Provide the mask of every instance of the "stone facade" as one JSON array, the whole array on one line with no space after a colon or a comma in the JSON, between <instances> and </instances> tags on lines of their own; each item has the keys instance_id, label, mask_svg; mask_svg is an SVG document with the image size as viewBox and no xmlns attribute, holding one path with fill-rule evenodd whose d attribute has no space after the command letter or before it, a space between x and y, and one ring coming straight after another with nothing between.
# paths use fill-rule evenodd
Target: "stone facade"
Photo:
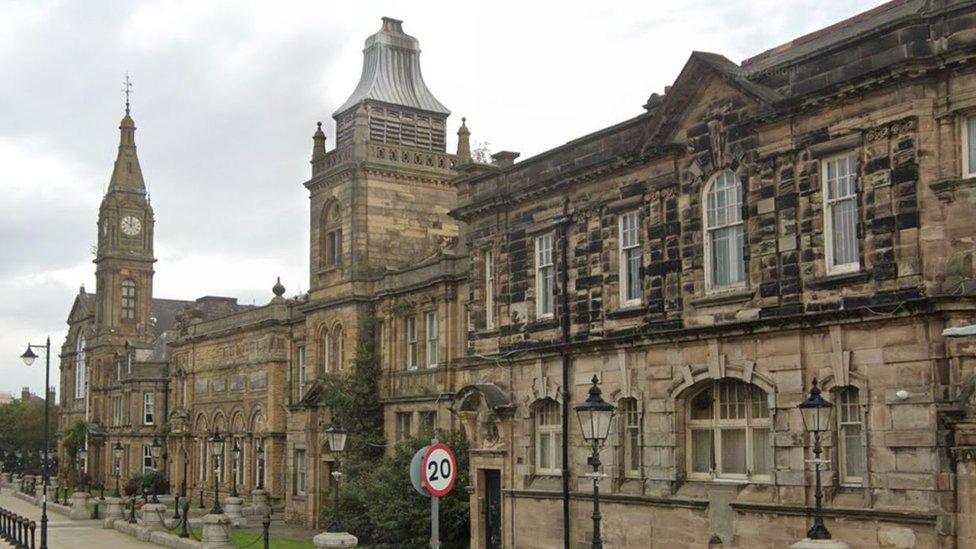
<instances>
[{"instance_id":1,"label":"stone facade","mask_svg":"<svg viewBox=\"0 0 976 549\"><path fill-rule=\"evenodd\" d=\"M447 111L420 78L418 43L392 18L366 44L363 76L351 98L336 111L337 145L329 151L321 126L314 136L310 180L310 292L288 300L279 282L268 305L245 308L226 298L141 302L133 326L113 324L107 311L122 310L116 281L137 276L142 296L151 296L151 237L138 261L100 254L98 292L77 297L62 358L62 387L71 387L80 362L92 370L83 398L63 400L62 427L83 416L104 426L116 395L138 416L147 392L157 393L159 424L128 423L94 431L91 444L143 445L155 434L166 438L166 470L174 485L212 498L214 475L204 439L215 429L228 433L243 449L239 489L246 497L261 482L289 520L320 528L334 461L321 433L332 417L319 400L321 374L350 369L362 321L375 320L385 432L390 443L438 429L463 429L471 443L471 547L521 547L588 546L592 497L585 449L571 407L583 401L594 374L619 415L602 455L604 541L613 547L704 547L716 536L728 547L784 547L805 537L813 504L812 446L797 409L816 379L837 412L824 438L826 523L835 537L855 547L976 547L975 399L976 343L944 338L944 328L976 322L973 209L976 198L967 127L976 135L976 22L972 3L898 0L736 64L719 55L696 51L664 95L652 94L640 115L515 164L516 152L497 152L491 165L471 160L467 125L462 122L456 155L444 152ZM139 192L110 190L105 202L138 199ZM102 451L93 467L108 478L110 457ZM223 493L234 483L229 464L217 480ZM404 70L377 77L395 58ZM151 209L137 209L151 235ZM143 464L129 457L129 473Z\"/></svg>"}]
</instances>

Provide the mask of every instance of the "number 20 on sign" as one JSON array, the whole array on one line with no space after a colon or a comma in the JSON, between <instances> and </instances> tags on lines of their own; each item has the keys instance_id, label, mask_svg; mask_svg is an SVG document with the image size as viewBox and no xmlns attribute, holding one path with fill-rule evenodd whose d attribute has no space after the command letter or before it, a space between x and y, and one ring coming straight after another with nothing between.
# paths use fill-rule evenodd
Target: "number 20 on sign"
<instances>
[{"instance_id":1,"label":"number 20 on sign","mask_svg":"<svg viewBox=\"0 0 976 549\"><path fill-rule=\"evenodd\" d=\"M431 496L440 498L446 496L453 489L457 476L457 465L456 458L452 450L446 445L442 443L436 443L427 448L422 463L423 485Z\"/></svg>"}]
</instances>

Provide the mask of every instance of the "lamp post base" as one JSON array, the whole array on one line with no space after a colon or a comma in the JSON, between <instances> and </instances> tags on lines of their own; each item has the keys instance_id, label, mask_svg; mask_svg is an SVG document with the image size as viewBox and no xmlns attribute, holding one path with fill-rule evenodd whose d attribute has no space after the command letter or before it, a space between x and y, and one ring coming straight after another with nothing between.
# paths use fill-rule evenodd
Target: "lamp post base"
<instances>
[{"instance_id":1,"label":"lamp post base","mask_svg":"<svg viewBox=\"0 0 976 549\"><path fill-rule=\"evenodd\" d=\"M225 499L224 504L224 512L230 520L232 525L237 527L246 526L246 520L242 514L243 499L239 497L231 496Z\"/></svg>"},{"instance_id":2,"label":"lamp post base","mask_svg":"<svg viewBox=\"0 0 976 549\"><path fill-rule=\"evenodd\" d=\"M208 514L203 517L202 547L209 549L234 549L234 546L230 539L229 534L230 520L225 514Z\"/></svg>"},{"instance_id":3,"label":"lamp post base","mask_svg":"<svg viewBox=\"0 0 976 549\"><path fill-rule=\"evenodd\" d=\"M807 538L791 545L791 549L851 549L848 544L838 540L812 540Z\"/></svg>"},{"instance_id":4,"label":"lamp post base","mask_svg":"<svg viewBox=\"0 0 976 549\"><path fill-rule=\"evenodd\" d=\"M357 547L358 543L358 539L354 536L348 533L342 532L325 532L317 535L313 538L313 543L316 549L353 548Z\"/></svg>"}]
</instances>

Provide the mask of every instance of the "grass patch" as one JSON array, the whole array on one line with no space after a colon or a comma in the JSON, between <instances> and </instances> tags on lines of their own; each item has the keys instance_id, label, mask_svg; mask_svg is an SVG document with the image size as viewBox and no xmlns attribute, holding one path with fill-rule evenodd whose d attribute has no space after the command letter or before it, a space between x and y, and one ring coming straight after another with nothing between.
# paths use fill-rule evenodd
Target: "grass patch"
<instances>
[{"instance_id":1,"label":"grass patch","mask_svg":"<svg viewBox=\"0 0 976 549\"><path fill-rule=\"evenodd\" d=\"M260 532L250 532L233 529L230 530L231 540L235 547L243 547L254 542L250 547L255 547L259 548L263 547L262 541L253 541L260 536ZM270 539L269 545L271 549L314 549L314 545L312 541L305 541L277 538L272 535ZM191 530L193 539L202 539L202 528L195 528Z\"/></svg>"}]
</instances>

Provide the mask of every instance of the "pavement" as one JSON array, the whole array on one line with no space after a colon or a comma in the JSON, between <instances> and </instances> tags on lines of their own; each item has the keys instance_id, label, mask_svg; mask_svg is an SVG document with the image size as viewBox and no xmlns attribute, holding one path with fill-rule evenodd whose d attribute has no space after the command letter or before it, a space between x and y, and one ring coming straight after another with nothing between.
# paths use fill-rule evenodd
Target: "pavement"
<instances>
[{"instance_id":1,"label":"pavement","mask_svg":"<svg viewBox=\"0 0 976 549\"><path fill-rule=\"evenodd\" d=\"M48 549L136 549L159 548L156 545L140 541L114 530L103 529L101 520L71 520L59 513L48 511ZM0 489L0 507L38 522L35 539L36 547L40 547L40 525L41 509L17 498L12 495L11 488ZM0 539L0 546L5 543Z\"/></svg>"}]
</instances>

